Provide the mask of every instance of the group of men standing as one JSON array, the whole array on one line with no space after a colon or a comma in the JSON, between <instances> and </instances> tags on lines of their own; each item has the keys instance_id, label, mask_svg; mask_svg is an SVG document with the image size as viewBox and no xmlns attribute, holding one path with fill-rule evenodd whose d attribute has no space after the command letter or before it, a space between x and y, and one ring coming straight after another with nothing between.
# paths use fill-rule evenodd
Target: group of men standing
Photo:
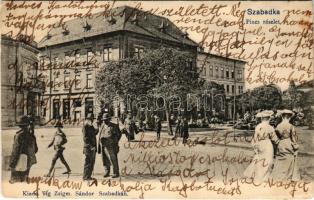
<instances>
[{"instance_id":1,"label":"group of men standing","mask_svg":"<svg viewBox=\"0 0 314 200\"><path fill-rule=\"evenodd\" d=\"M108 113L103 113L101 120L98 121L97 126L93 126L94 118L94 114L88 114L85 120L84 125L82 130L83 134L84 144L84 148L85 160L83 178L85 180L92 180L92 173L94 168L96 153L102 154L102 160L104 168L104 177L110 177L110 168L113 164L113 173L112 178L116 178L119 177L119 168L118 159L119 145L119 141L122 135L118 124L112 123L110 117ZM189 136L188 129L188 122L186 118L179 116L178 117L175 123L175 134L173 138L182 137L183 139L183 143L186 143ZM131 116L128 116L125 121L124 125L127 132L128 132L127 137L129 141L134 139L134 132L136 132L133 127L135 126ZM156 115L155 122L155 128L157 135L157 140L161 139L160 138L161 126L161 119ZM97 141L97 134L98 136L98 144Z\"/></svg>"},{"instance_id":2,"label":"group of men standing","mask_svg":"<svg viewBox=\"0 0 314 200\"><path fill-rule=\"evenodd\" d=\"M84 145L83 150L85 157L83 176L83 180L93 180L92 176L94 168L97 153L101 155L104 168L104 177L110 177L111 164L113 171L111 178L116 178L120 176L119 171L118 155L119 151L119 141L121 138L122 134L120 130L119 123L113 123L109 114L105 113L101 114L96 123L94 123L95 118L93 114L89 113L86 117L82 129ZM28 116L22 116L23 122L19 124L21 130L17 132L17 135L15 136L10 165L12 172L11 182L15 182L17 179L21 181L27 177L31 166L37 162L35 161L25 169L21 170L17 168L21 155L19 154L26 154L27 158L25 163L29 164L38 150L34 130L34 125L30 121ZM62 174L70 174L71 170L63 155L67 141L66 135L62 129L63 125L59 119L55 125L56 131L51 142L49 143L48 148L53 146L55 151L48 173L43 176L48 177L53 175L56 162L59 160L63 163L67 170ZM175 134L173 138L182 137L183 139L183 143L186 143L189 136L188 131L188 124L187 119L179 116L175 122ZM129 115L124 121L122 130L129 142L135 139L134 134L139 132L131 115ZM162 126L161 125L161 120L156 114L155 123L155 128L157 135L157 140L159 140ZM18 153L17 149L26 149ZM31 150L33 146L37 147L33 150ZM33 139L35 146L31 141Z\"/></svg>"},{"instance_id":3,"label":"group of men standing","mask_svg":"<svg viewBox=\"0 0 314 200\"><path fill-rule=\"evenodd\" d=\"M173 120L171 121L175 121L175 130L174 137L171 139L175 140L177 137L181 137L183 138L183 142L184 144L186 143L188 138L189 138L189 128L188 121L186 117L182 117L180 114L177 118L177 120ZM172 122L171 124L173 124Z\"/></svg>"},{"instance_id":4,"label":"group of men standing","mask_svg":"<svg viewBox=\"0 0 314 200\"><path fill-rule=\"evenodd\" d=\"M108 113L104 113L102 116L102 120L98 121L96 128L93 124L94 118L93 114L88 114L85 120L83 128L82 128L84 144L84 148L83 152L85 155L85 159L83 176L83 180L92 180L92 173L94 168L96 153L97 152L102 154L102 160L104 168L104 177L109 177L111 164L113 165L113 173L112 178L116 178L120 176L119 173L118 155L119 149L119 141L121 137L121 132L118 125L111 122L111 119ZM97 144L97 137L96 137L99 132L98 145Z\"/></svg>"}]
</instances>

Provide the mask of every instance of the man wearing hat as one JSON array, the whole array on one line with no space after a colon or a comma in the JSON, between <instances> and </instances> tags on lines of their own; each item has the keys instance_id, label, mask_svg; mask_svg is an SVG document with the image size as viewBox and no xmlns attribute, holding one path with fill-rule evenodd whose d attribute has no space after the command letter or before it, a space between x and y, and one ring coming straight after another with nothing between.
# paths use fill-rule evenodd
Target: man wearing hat
<instances>
[{"instance_id":1,"label":"man wearing hat","mask_svg":"<svg viewBox=\"0 0 314 200\"><path fill-rule=\"evenodd\" d=\"M85 118L85 122L83 127L82 130L83 134L84 148L83 152L85 155L85 159L83 176L83 180L89 180L93 179L91 177L94 167L96 152L97 144L96 140L96 136L98 133L99 129L94 127L93 124L94 116L92 113L88 113L87 117Z\"/></svg>"},{"instance_id":2,"label":"man wearing hat","mask_svg":"<svg viewBox=\"0 0 314 200\"><path fill-rule=\"evenodd\" d=\"M159 116L156 115L155 118L155 128L157 135L157 139L159 142L160 138L160 134L162 126L161 123L161 118L160 120Z\"/></svg>"},{"instance_id":3,"label":"man wearing hat","mask_svg":"<svg viewBox=\"0 0 314 200\"><path fill-rule=\"evenodd\" d=\"M53 144L54 146L55 154L52 160L51 166L49 170L48 174L44 175L47 177L50 177L55 165L57 160L60 158L60 160L65 166L67 170L67 171L62 174L70 174L71 172L71 170L65 159L63 155L63 152L65 148L63 145L67 143L67 139L65 134L62 130L63 126L61 121L57 121L55 125L55 126L57 129L57 130L52 141L48 146L49 149Z\"/></svg>"},{"instance_id":4,"label":"man wearing hat","mask_svg":"<svg viewBox=\"0 0 314 200\"><path fill-rule=\"evenodd\" d=\"M110 173L110 169L111 163L113 166L113 174L112 178L116 178L119 177L119 170L118 159L117 155L119 151L119 146L118 144L121 137L121 133L118 125L111 122L111 121L110 117L108 113L104 113L103 116L103 122L100 129L100 136L99 136L101 144L101 150L103 163L105 170L104 178L105 177L109 177Z\"/></svg>"},{"instance_id":5,"label":"man wearing hat","mask_svg":"<svg viewBox=\"0 0 314 200\"><path fill-rule=\"evenodd\" d=\"M10 163L11 173L10 183L18 182L22 182L25 181L29 174L30 169L32 165L36 164L37 160L35 155L37 151L36 150L37 148L35 138L30 133L28 127L30 123L28 116L23 116L18 119L17 125L21 128L18 132L17 130L15 137L14 135L14 141L13 146ZM23 169L18 169L20 164L21 165L26 166L26 168L22 170ZM26 155L27 159L23 161L23 159L21 159L22 155Z\"/></svg>"},{"instance_id":6,"label":"man wearing hat","mask_svg":"<svg viewBox=\"0 0 314 200\"><path fill-rule=\"evenodd\" d=\"M183 122L181 121L183 121L181 115L178 115L178 117L176 121L175 132L174 137L171 139L173 140L177 139L176 138L181 136Z\"/></svg>"}]
</instances>

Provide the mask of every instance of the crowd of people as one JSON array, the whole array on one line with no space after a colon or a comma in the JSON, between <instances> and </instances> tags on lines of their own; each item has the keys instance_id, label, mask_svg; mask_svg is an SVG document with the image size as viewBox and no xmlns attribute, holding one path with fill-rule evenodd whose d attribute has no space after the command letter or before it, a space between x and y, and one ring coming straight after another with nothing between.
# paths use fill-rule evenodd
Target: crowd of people
<instances>
[{"instance_id":1,"label":"crowd of people","mask_svg":"<svg viewBox=\"0 0 314 200\"><path fill-rule=\"evenodd\" d=\"M116 178L120 176L119 171L118 157L119 147L118 143L121 137L121 132L118 124L112 123L108 113L104 113L101 120L95 126L94 122L94 118L93 114L88 114L86 118L82 129L84 145L83 152L85 158L83 176L83 180L92 180L92 175L94 167L96 155L97 152L102 155L102 159L104 168L104 177L110 177L110 168L113 164L113 173L112 178ZM10 164L11 174L10 183L21 182L26 181L32 166L37 163L36 154L38 150L36 139L34 132L34 124L30 116L22 116L18 121L17 125L18 125L20 129L14 137L13 147L10 159ZM56 131L48 147L49 148L53 146L55 152L53 156L50 168L48 173L43 176L50 177L54 171L56 162L60 159L60 160L67 170L62 174L70 174L71 170L63 155L67 141L66 135L62 129L63 125L61 121L57 121L55 125ZM99 137L98 142L96 137L98 133Z\"/></svg>"},{"instance_id":2,"label":"crowd of people","mask_svg":"<svg viewBox=\"0 0 314 200\"><path fill-rule=\"evenodd\" d=\"M108 113L102 113L100 118L98 118L97 123L94 123L95 118L93 114L89 113L86 117L82 129L84 145L83 152L85 158L83 176L83 180L91 180L97 153L101 155L104 168L104 177L109 177L111 165L112 165L113 171L112 178L116 178L120 176L119 171L118 155L119 149L119 141L124 133L128 141L131 141L135 139L135 134L139 133L139 129L134 122L132 115L128 115L124 120L121 127L119 123L113 123ZM11 176L10 183L25 181L28 175L32 165L37 164L36 155L38 149L34 132L34 124L30 116L22 116L17 124L22 129L18 131L14 137L13 148L10 159ZM63 125L60 119L55 124L56 131L51 142L49 144L47 148L53 147L55 152L52 158L51 165L47 174L43 175L46 177L50 177L54 172L55 165L58 160L65 166L66 170L63 174L71 174L71 169L63 154L67 141L67 137L63 130ZM155 119L157 138L157 142L160 138L161 128L161 119L156 115ZM176 132L182 132L178 125Z\"/></svg>"},{"instance_id":3,"label":"crowd of people","mask_svg":"<svg viewBox=\"0 0 314 200\"><path fill-rule=\"evenodd\" d=\"M300 177L297 166L298 140L294 125L290 122L294 115L294 111L284 110L277 111L277 115L281 118L279 123L274 127L270 122L275 112L266 110L259 113L255 117L261 122L256 126L252 142L255 154L253 160L243 174L247 177L253 177L257 181L263 181L271 176L277 179L285 179L298 180ZM84 145L83 150L85 157L83 176L83 180L92 180L92 177L97 153L101 154L104 171L104 177L109 177L111 166L113 171L112 178L116 178L120 176L118 159L119 147L119 141L124 133L128 141L134 141L136 134L140 132L141 127L137 127L132 115L127 115L125 119L113 124L113 121L108 113L101 113L97 119L90 112L86 117L82 129ZM34 132L34 123L31 117L27 116L22 116L18 123L20 130L15 134L10 163L11 173L10 183L25 181L28 176L32 165L36 164L36 154L38 150L36 139ZM66 135L62 129L63 125L61 121L57 121L55 124L56 131L51 142L49 143L48 148L53 146L55 152L48 173L43 176L50 177L54 171L56 162L60 159L61 163L65 166L66 170L63 174L71 174L71 169L63 154L67 140ZM178 115L176 119L171 115L170 127L174 127L174 131L169 131L169 135L173 135L172 140L176 140L179 137L183 138L183 143L186 143L189 137L189 123L187 117ZM160 116L154 115L154 125L156 133L156 138L159 142L162 128Z\"/></svg>"}]
</instances>

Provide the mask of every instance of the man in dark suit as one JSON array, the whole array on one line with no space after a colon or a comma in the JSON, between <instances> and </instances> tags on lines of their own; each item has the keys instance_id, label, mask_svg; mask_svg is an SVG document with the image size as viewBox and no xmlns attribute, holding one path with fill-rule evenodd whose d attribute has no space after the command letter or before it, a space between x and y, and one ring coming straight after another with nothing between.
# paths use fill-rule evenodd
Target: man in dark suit
<instances>
[{"instance_id":1,"label":"man in dark suit","mask_svg":"<svg viewBox=\"0 0 314 200\"><path fill-rule=\"evenodd\" d=\"M175 131L174 138L173 136L172 140L176 140L177 137L181 137L182 125L183 124L181 115L178 115L178 117L176 121Z\"/></svg>"},{"instance_id":2,"label":"man in dark suit","mask_svg":"<svg viewBox=\"0 0 314 200\"><path fill-rule=\"evenodd\" d=\"M117 157L119 150L119 141L121 137L121 133L118 125L114 123L111 122L111 119L108 113L104 113L103 116L103 122L100 129L100 141L102 146L101 148L103 164L105 169L105 172L104 177L109 177L110 175L110 169L111 163L113 166L113 174L112 178L116 178L119 177L119 172L118 155Z\"/></svg>"},{"instance_id":3,"label":"man in dark suit","mask_svg":"<svg viewBox=\"0 0 314 200\"><path fill-rule=\"evenodd\" d=\"M32 166L33 165L37 163L36 154L38 149L37 147L36 140L35 136L31 135L29 128L30 122L28 116L22 116L17 123L17 124L21 129L17 131L15 136L14 137L13 147L11 155L10 165L11 171L11 177L9 182L12 183L18 182L22 182L26 181L28 176L29 176L29 172ZM25 159L22 159L22 154L24 154ZM25 168L22 171L21 167Z\"/></svg>"},{"instance_id":4,"label":"man in dark suit","mask_svg":"<svg viewBox=\"0 0 314 200\"><path fill-rule=\"evenodd\" d=\"M94 168L96 152L97 143L96 140L96 136L98 133L98 128L93 127L93 123L94 117L92 113L89 113L85 119L85 123L82 129L83 135L84 144L84 148L83 152L85 155L85 159L83 176L83 180L92 180L91 176Z\"/></svg>"},{"instance_id":5,"label":"man in dark suit","mask_svg":"<svg viewBox=\"0 0 314 200\"><path fill-rule=\"evenodd\" d=\"M183 139L183 144L187 143L187 139L189 138L189 128L188 121L186 117L184 117L182 122L181 131Z\"/></svg>"},{"instance_id":6,"label":"man in dark suit","mask_svg":"<svg viewBox=\"0 0 314 200\"><path fill-rule=\"evenodd\" d=\"M156 115L155 122L155 128L157 135L157 139L159 142L160 138L160 134L162 126L161 123L161 118L160 120L159 116Z\"/></svg>"}]
</instances>

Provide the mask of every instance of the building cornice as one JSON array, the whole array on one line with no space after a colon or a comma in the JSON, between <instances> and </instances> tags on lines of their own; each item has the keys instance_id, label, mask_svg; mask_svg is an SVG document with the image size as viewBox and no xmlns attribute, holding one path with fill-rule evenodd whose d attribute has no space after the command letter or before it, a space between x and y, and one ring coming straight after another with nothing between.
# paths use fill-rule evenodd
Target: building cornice
<instances>
[{"instance_id":1,"label":"building cornice","mask_svg":"<svg viewBox=\"0 0 314 200\"><path fill-rule=\"evenodd\" d=\"M219 55L214 54L207 52L198 51L198 54L201 55L201 54L206 55L212 57L216 57L222 59L235 61L237 62L246 64L248 62L246 61L232 58Z\"/></svg>"}]
</instances>

